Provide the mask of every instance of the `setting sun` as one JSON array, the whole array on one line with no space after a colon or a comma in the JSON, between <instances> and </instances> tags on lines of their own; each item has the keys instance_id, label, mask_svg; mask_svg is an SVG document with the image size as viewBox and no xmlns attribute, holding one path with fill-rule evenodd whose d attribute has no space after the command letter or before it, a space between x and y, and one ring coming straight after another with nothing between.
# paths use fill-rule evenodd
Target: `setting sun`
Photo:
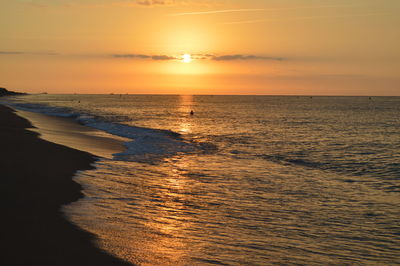
<instances>
[{"instance_id":1,"label":"setting sun","mask_svg":"<svg viewBox=\"0 0 400 266\"><path fill-rule=\"evenodd\" d=\"M182 62L186 63L190 63L192 60L192 58L190 54L184 54L182 57Z\"/></svg>"}]
</instances>

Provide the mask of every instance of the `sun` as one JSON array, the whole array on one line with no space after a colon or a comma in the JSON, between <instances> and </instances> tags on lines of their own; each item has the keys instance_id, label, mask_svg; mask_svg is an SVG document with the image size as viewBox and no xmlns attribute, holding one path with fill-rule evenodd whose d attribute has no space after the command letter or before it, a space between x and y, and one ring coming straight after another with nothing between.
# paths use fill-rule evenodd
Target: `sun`
<instances>
[{"instance_id":1,"label":"sun","mask_svg":"<svg viewBox=\"0 0 400 266\"><path fill-rule=\"evenodd\" d=\"M186 53L187 54L183 54L182 57L182 62L186 63L190 63L192 60L192 59L191 55Z\"/></svg>"}]
</instances>

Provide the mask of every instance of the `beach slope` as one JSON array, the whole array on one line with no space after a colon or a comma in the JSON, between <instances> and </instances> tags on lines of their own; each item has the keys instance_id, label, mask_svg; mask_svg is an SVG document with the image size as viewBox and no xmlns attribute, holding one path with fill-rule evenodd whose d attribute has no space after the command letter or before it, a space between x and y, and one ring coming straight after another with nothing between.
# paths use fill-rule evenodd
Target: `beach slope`
<instances>
[{"instance_id":1,"label":"beach slope","mask_svg":"<svg viewBox=\"0 0 400 266\"><path fill-rule=\"evenodd\" d=\"M16 115L13 110L5 106L0 105L0 201L2 213L1 218L1 246L0 265L125 265L130 265L101 251L93 243L94 236L87 232L83 231L65 219L60 209L62 205L75 201L82 197L81 186L72 180L73 175L79 170L90 169L95 158L90 154L69 148L40 139L37 133L25 129L32 127L28 121Z\"/></svg>"}]
</instances>

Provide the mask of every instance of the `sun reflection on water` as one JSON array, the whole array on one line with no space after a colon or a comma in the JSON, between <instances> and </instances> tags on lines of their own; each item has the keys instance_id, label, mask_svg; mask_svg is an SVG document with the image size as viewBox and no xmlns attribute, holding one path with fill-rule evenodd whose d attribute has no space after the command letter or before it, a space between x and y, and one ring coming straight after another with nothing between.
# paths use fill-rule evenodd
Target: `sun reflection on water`
<instances>
[{"instance_id":1,"label":"sun reflection on water","mask_svg":"<svg viewBox=\"0 0 400 266\"><path fill-rule=\"evenodd\" d=\"M194 107L194 100L192 95L180 95L179 99L179 103L178 112L182 114L183 114L179 124L179 133L187 134L192 133L192 129L194 125L193 125L190 113L193 111Z\"/></svg>"},{"instance_id":2,"label":"sun reflection on water","mask_svg":"<svg viewBox=\"0 0 400 266\"><path fill-rule=\"evenodd\" d=\"M153 265L158 262L164 265L184 265L189 261L190 255L189 238L188 233L193 226L193 222L190 217L191 202L194 200L191 192L193 184L189 182L187 175L189 171L190 159L185 155L178 155L171 158L166 158L160 165L156 166L157 170L165 174L162 179L153 180L154 184L150 184L153 194L146 198L146 222L143 223L147 235L146 248L154 257L149 260L149 265ZM178 102L177 111L180 115L178 132L182 134L190 134L195 126L190 112L194 109L194 100L192 95L180 95Z\"/></svg>"},{"instance_id":3,"label":"sun reflection on water","mask_svg":"<svg viewBox=\"0 0 400 266\"><path fill-rule=\"evenodd\" d=\"M163 256L162 263L174 265L184 264L185 258L189 255L186 253L187 247L187 241L186 230L191 226L191 222L186 218L188 195L185 191L189 186L187 178L184 174L187 172L188 163L181 157L175 157L174 159L165 159L168 166L167 175L164 180L161 180L160 187L155 198L153 197L154 204L153 205L154 209L144 226L152 233L152 242L148 244L150 249L155 253Z\"/></svg>"}]
</instances>

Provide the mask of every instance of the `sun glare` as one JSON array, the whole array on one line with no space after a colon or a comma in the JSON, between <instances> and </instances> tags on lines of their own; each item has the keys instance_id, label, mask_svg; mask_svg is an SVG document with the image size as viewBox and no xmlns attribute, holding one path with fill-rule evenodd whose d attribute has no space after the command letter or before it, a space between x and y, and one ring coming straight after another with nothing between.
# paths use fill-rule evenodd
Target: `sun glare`
<instances>
[{"instance_id":1,"label":"sun glare","mask_svg":"<svg viewBox=\"0 0 400 266\"><path fill-rule=\"evenodd\" d=\"M182 62L186 63L190 63L192 60L192 58L190 54L184 54L182 57Z\"/></svg>"}]
</instances>

